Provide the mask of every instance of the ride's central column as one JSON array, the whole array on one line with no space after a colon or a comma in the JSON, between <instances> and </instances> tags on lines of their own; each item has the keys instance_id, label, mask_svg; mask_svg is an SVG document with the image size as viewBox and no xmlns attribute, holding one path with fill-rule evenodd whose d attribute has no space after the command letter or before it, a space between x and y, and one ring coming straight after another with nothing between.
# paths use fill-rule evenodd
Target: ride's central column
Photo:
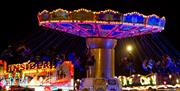
<instances>
[{"instance_id":1,"label":"ride's central column","mask_svg":"<svg viewBox=\"0 0 180 91\"><path fill-rule=\"evenodd\" d=\"M88 48L89 48L93 54L95 58L96 62L95 60L95 71L94 69L95 74L95 78L113 78L115 74L115 63L114 65L115 59L115 50L114 50L116 43L117 45L117 41L116 39L102 38L86 38L87 49Z\"/></svg>"}]
</instances>

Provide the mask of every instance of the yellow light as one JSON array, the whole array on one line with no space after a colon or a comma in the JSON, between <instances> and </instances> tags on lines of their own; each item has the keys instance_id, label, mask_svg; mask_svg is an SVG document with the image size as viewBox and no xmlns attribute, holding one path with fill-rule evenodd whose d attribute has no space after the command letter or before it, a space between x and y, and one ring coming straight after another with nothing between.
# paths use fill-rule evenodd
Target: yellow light
<instances>
[{"instance_id":1,"label":"yellow light","mask_svg":"<svg viewBox=\"0 0 180 91\"><path fill-rule=\"evenodd\" d=\"M169 75L170 80L172 77L172 75Z\"/></svg>"},{"instance_id":2,"label":"yellow light","mask_svg":"<svg viewBox=\"0 0 180 91\"><path fill-rule=\"evenodd\" d=\"M135 75L132 75L132 77L135 77Z\"/></svg>"},{"instance_id":3,"label":"yellow light","mask_svg":"<svg viewBox=\"0 0 180 91\"><path fill-rule=\"evenodd\" d=\"M176 83L179 83L179 81L180 80L176 79Z\"/></svg>"},{"instance_id":4,"label":"yellow light","mask_svg":"<svg viewBox=\"0 0 180 91\"><path fill-rule=\"evenodd\" d=\"M132 46L128 45L127 47L127 51L130 51L128 52L132 51Z\"/></svg>"},{"instance_id":5,"label":"yellow light","mask_svg":"<svg viewBox=\"0 0 180 91\"><path fill-rule=\"evenodd\" d=\"M78 82L81 80L77 79L77 83Z\"/></svg>"}]
</instances>

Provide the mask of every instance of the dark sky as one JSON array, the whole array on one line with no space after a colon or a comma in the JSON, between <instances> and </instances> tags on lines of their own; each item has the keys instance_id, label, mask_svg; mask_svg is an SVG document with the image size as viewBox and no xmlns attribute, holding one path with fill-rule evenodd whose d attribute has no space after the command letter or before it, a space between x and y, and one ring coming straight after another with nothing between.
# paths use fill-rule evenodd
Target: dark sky
<instances>
[{"instance_id":1,"label":"dark sky","mask_svg":"<svg viewBox=\"0 0 180 91\"><path fill-rule=\"evenodd\" d=\"M108 9L112 9L123 13L136 11L144 14L147 15L155 13L161 17L164 16L166 17L166 25L165 29L162 33L171 43L176 49L180 50L178 42L179 36L179 27L177 26L180 26L179 22L178 11L178 0L104 0L103 2L99 0L32 0L28 2L26 1L28 0L23 0L23 2L17 2L17 0L15 1L7 1L3 3L6 6L1 6L2 13L0 14L2 15L1 20L0 41L1 41L0 46L0 51L4 50L10 44L16 43L16 42L24 39L30 36L36 31L38 31L38 23L37 18L36 16L38 12L43 10L46 9L51 11L55 9L61 8L69 10L72 10L81 8L85 8L97 11L102 10Z\"/></svg>"}]
</instances>

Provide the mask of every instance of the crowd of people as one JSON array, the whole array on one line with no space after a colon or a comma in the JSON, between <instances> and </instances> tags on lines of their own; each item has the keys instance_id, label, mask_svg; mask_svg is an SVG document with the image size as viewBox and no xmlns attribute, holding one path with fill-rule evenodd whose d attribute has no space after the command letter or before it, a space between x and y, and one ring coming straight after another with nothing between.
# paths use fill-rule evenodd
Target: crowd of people
<instances>
[{"instance_id":1,"label":"crowd of people","mask_svg":"<svg viewBox=\"0 0 180 91\"><path fill-rule=\"evenodd\" d=\"M153 60L156 58L152 59L154 58L147 58L145 59L141 62L140 62L136 60L132 58L134 57L123 57L120 63L121 68L125 73L120 75L124 75L128 76L134 74L139 74L139 72L142 71L140 74L143 73L145 75L153 73L160 73L164 74L162 73L175 74L179 74L180 76L180 59L176 58L171 58L171 57L167 55L163 55L160 59L161 60ZM141 65L141 67L138 66ZM141 69L143 70L138 70Z\"/></svg>"},{"instance_id":2,"label":"crowd of people","mask_svg":"<svg viewBox=\"0 0 180 91\"><path fill-rule=\"evenodd\" d=\"M171 73L169 74L176 73L180 73L180 60L175 58L174 59L167 55L163 55L165 56L162 56L161 60L159 60L157 61L150 58L151 59L145 59L142 63L142 67L145 72L152 73Z\"/></svg>"}]
</instances>

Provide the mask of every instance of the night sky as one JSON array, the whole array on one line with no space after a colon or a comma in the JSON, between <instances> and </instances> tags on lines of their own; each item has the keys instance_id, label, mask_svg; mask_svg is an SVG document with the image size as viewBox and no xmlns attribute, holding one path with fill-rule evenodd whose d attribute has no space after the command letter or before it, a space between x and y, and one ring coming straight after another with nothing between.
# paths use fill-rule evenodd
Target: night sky
<instances>
[{"instance_id":1,"label":"night sky","mask_svg":"<svg viewBox=\"0 0 180 91\"><path fill-rule=\"evenodd\" d=\"M152 14L156 14L161 17L164 16L166 17L166 25L165 29L162 33L178 51L180 49L178 41L179 37L179 25L178 9L178 5L177 0L107 0L103 2L99 0L47 0L32 0L28 2L25 0L22 2L17 2L17 0L15 1L9 1L2 3L6 6L1 6L2 11L1 15L2 15L1 20L0 41L1 41L0 46L0 52L7 48L8 45L11 44L17 43L17 41L20 41L25 39L32 35L35 32L39 30L39 28L37 18L37 13L45 9L51 11L55 9L62 8L68 10L72 10L82 8L91 9L89 10L98 11L108 9L112 9L123 13L136 11L142 13L146 15Z\"/></svg>"}]
</instances>

